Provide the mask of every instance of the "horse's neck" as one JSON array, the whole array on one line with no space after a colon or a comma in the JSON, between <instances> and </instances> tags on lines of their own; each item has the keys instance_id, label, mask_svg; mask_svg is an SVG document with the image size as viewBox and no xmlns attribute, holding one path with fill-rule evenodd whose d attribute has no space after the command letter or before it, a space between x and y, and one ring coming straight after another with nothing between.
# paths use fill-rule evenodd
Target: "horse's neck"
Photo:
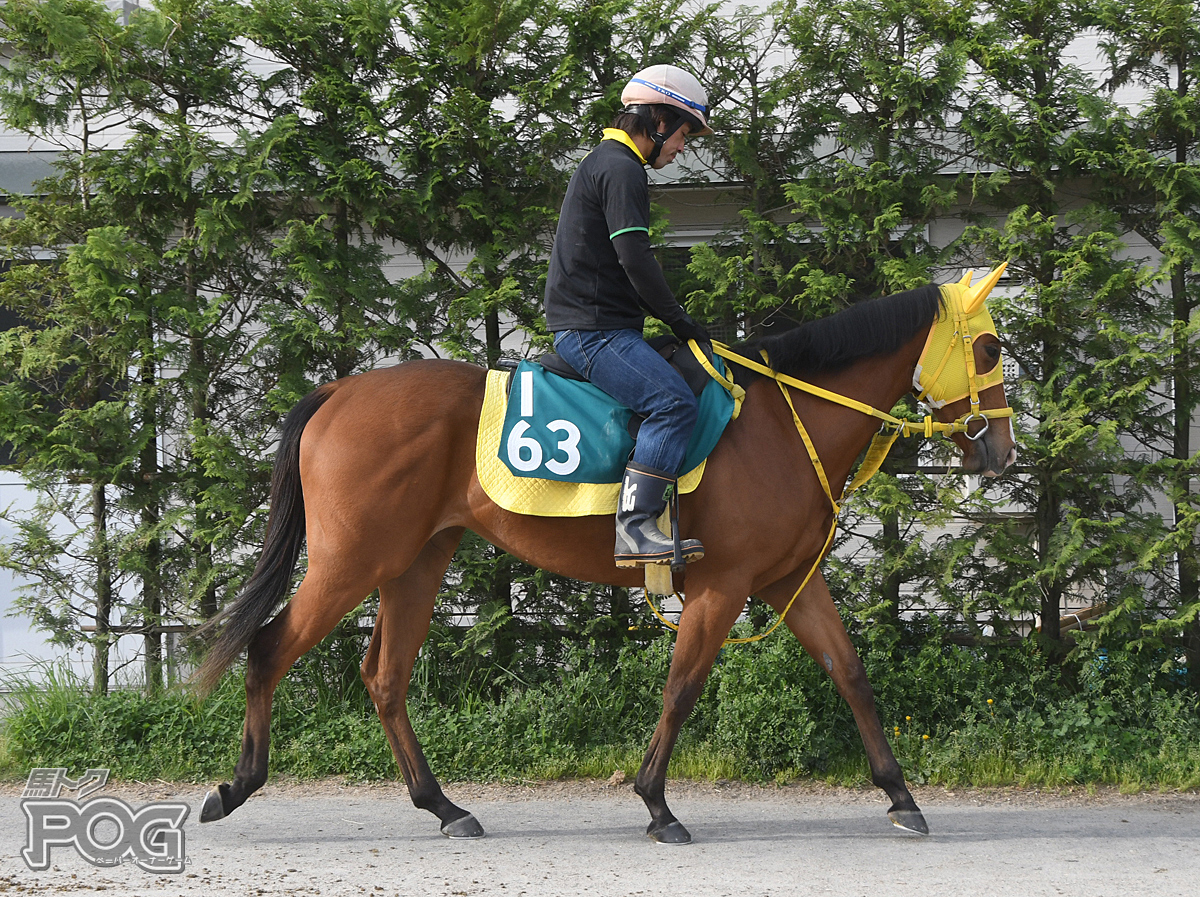
<instances>
[{"instance_id":1,"label":"horse's neck","mask_svg":"<svg viewBox=\"0 0 1200 897\"><path fill-rule=\"evenodd\" d=\"M864 359L835 376L841 383L841 393L851 398L855 398L888 413L898 400L912 390L913 373L928 333L927 327L899 350L890 355ZM868 430L878 429L878 422L869 426Z\"/></svg>"},{"instance_id":2,"label":"horse's neck","mask_svg":"<svg viewBox=\"0 0 1200 897\"><path fill-rule=\"evenodd\" d=\"M923 328L915 337L894 353L862 360L840 372L812 380L818 385L844 396L864 403L888 413L898 400L912 389L913 372L928 333L928 328ZM812 405L814 411L821 406L821 419L826 422L818 427L808 426L831 482L843 483L856 458L879 428L879 420L854 409L819 400L822 406Z\"/></svg>"}]
</instances>

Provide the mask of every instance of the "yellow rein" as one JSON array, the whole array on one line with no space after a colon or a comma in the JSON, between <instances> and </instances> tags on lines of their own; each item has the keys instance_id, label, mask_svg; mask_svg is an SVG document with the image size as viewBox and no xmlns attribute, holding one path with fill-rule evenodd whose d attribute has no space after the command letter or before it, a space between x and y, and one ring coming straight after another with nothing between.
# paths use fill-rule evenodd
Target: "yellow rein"
<instances>
[{"instance_id":1,"label":"yellow rein","mask_svg":"<svg viewBox=\"0 0 1200 897\"><path fill-rule=\"evenodd\" d=\"M766 352L762 351L764 365L730 351L727 345L713 340L714 353L776 381L792 414L794 424L805 446L811 462L833 511L830 529L824 544L804 579L774 623L764 633L744 638L726 638L722 645L743 644L759 641L773 633L783 621L801 592L808 584L831 545L836 531L840 505L835 498L817 451L794 406L788 386L881 420L883 425L872 441L859 471L843 492L843 498L858 489L878 471L897 437L919 435L929 438L936 434L967 433L971 421L982 418L986 423L995 418L1010 418L1013 413L1010 407L999 409L979 409L973 353L968 364L972 411L950 423L936 421L928 414L923 421L905 421L869 405L775 371L770 368ZM735 418L745 396L744 389L733 382L732 371L727 379L717 372L694 340L688 340L690 349L711 377L721 383L735 398ZM661 613L646 592L645 600L658 620L674 632L680 628ZM964 343L969 350L971 343L969 335Z\"/></svg>"}]
</instances>

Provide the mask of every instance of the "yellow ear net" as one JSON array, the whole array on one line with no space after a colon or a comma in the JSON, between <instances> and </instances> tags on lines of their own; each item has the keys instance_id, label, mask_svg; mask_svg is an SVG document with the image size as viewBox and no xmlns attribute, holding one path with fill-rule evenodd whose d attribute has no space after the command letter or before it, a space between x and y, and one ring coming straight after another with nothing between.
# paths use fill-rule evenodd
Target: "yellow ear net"
<instances>
[{"instance_id":1,"label":"yellow ear net","mask_svg":"<svg viewBox=\"0 0 1200 897\"><path fill-rule=\"evenodd\" d=\"M958 285L962 286L966 292L963 302L964 311L968 315L973 315L981 309L987 297L998 282L1006 269L1008 262L1004 262L994 269L979 283L971 288L973 270L968 270Z\"/></svg>"},{"instance_id":2,"label":"yellow ear net","mask_svg":"<svg viewBox=\"0 0 1200 897\"><path fill-rule=\"evenodd\" d=\"M997 335L996 328L984 302L1004 272L1007 263L1002 263L976 284L972 286L973 272L969 270L960 281L941 286L945 309L931 329L914 374L914 389L919 397L935 409L970 396L972 416L979 414L978 392L1003 382L1003 371L1000 363L985 374L977 374L972 343L980 335L986 333ZM963 361L961 366L949 362L960 353Z\"/></svg>"}]
</instances>

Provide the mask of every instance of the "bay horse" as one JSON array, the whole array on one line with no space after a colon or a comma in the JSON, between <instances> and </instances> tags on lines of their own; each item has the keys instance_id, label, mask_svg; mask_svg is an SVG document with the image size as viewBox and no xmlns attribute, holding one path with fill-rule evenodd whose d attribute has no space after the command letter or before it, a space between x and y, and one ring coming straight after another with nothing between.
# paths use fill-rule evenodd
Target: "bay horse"
<instances>
[{"instance_id":1,"label":"bay horse","mask_svg":"<svg viewBox=\"0 0 1200 897\"><path fill-rule=\"evenodd\" d=\"M475 449L486 371L470 364L430 358L354 375L320 387L302 399L285 418L272 478L269 519L262 554L242 593L205 629L218 633L194 681L200 694L210 690L245 649L246 717L235 777L207 794L200 821L221 820L267 781L272 695L287 670L376 588L380 607L361 671L415 806L436 814L443 834L456 839L485 834L475 816L448 800L428 764L407 715L406 697L414 662L425 638L445 571L466 528L532 565L575 579L623 587L641 586L642 570L615 566L612 551L613 516L554 518L518 515L499 508L483 491L476 473ZM851 707L869 760L872 781L893 801L887 814L895 825L920 833L929 832L878 720L872 689L818 567L846 476L880 422L855 409L786 385L734 364L735 377L746 389L744 405L713 450L699 488L680 499L681 529L702 540L708 554L675 577L686 592L661 712L634 786L652 816L646 833L661 843L688 843L692 837L669 809L664 792L668 763L681 726L693 708L722 643L752 594L773 607ZM886 412L937 364L937 376L970 376L970 395L933 403L937 421L958 421L951 437L962 451L964 471L998 476L1015 458L1015 443L1000 371L1000 343L982 300L1000 274L997 268L984 284L931 285L860 303L785 333L734 347L746 359L768 358L773 369ZM285 598L303 541L308 540L308 568L296 593L267 625L263 624ZM833 491L827 498L797 426L802 419ZM963 349L932 360L924 357L938 332ZM987 320L965 335L964 303Z\"/></svg>"}]
</instances>

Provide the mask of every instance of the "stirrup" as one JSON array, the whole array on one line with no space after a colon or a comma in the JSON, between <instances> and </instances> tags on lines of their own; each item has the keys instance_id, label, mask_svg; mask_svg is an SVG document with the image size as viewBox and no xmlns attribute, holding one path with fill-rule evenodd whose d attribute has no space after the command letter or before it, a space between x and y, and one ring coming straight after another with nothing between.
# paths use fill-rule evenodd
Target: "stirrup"
<instances>
[{"instance_id":1,"label":"stirrup","mask_svg":"<svg viewBox=\"0 0 1200 897\"><path fill-rule=\"evenodd\" d=\"M648 595L670 596L675 593L672 568L666 564L650 564L644 566L645 576L645 590Z\"/></svg>"},{"instance_id":2,"label":"stirrup","mask_svg":"<svg viewBox=\"0 0 1200 897\"><path fill-rule=\"evenodd\" d=\"M614 562L616 566L625 568L643 566L647 567L660 566L671 570L682 569L682 565L676 566L676 550L673 545L661 551L649 552L634 554L614 554ZM679 554L684 564L699 560L704 557L704 549L699 540L689 539L682 542L679 549Z\"/></svg>"}]
</instances>

